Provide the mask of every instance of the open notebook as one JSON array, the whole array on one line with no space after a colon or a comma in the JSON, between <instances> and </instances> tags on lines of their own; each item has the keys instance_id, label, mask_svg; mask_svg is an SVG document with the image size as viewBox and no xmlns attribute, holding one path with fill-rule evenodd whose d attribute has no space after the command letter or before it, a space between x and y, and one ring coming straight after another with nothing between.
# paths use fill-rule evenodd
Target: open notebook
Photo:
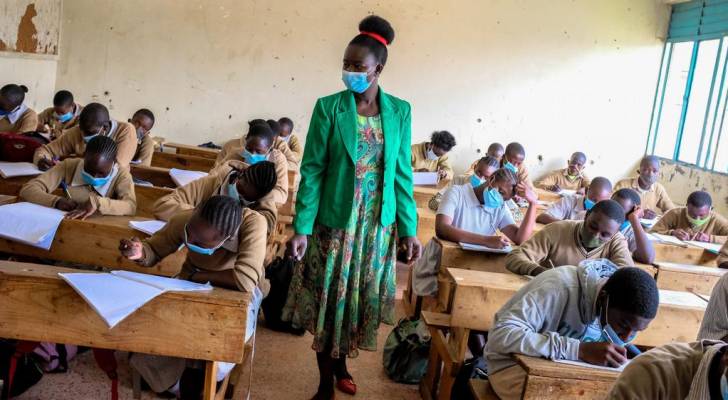
<instances>
[{"instance_id":1,"label":"open notebook","mask_svg":"<svg viewBox=\"0 0 728 400\"><path fill-rule=\"evenodd\" d=\"M63 211L26 202L22 202L0 206L0 237L32 246L44 249L49 250L53 241L57 229L65 215Z\"/></svg>"},{"instance_id":2,"label":"open notebook","mask_svg":"<svg viewBox=\"0 0 728 400\"><path fill-rule=\"evenodd\" d=\"M34 164L27 162L0 162L0 175L4 178L9 178L21 176L27 176L38 175L42 173Z\"/></svg>"},{"instance_id":3,"label":"open notebook","mask_svg":"<svg viewBox=\"0 0 728 400\"><path fill-rule=\"evenodd\" d=\"M191 182L204 177L208 175L207 173L199 171L194 171L171 168L169 172L171 178L179 188L180 187L184 186Z\"/></svg>"},{"instance_id":4,"label":"open notebook","mask_svg":"<svg viewBox=\"0 0 728 400\"><path fill-rule=\"evenodd\" d=\"M134 229L140 231L149 235L154 235L158 231L164 227L166 223L165 221L153 220L149 220L145 221L130 221L129 226Z\"/></svg>"},{"instance_id":5,"label":"open notebook","mask_svg":"<svg viewBox=\"0 0 728 400\"><path fill-rule=\"evenodd\" d=\"M438 172L413 172L413 185L437 185L438 181Z\"/></svg>"},{"instance_id":6,"label":"open notebook","mask_svg":"<svg viewBox=\"0 0 728 400\"><path fill-rule=\"evenodd\" d=\"M207 291L213 289L209 283L203 284L195 283L183 280L125 271L113 271L109 273L59 273L60 277L66 281L103 319L110 329L157 296L169 291Z\"/></svg>"},{"instance_id":7,"label":"open notebook","mask_svg":"<svg viewBox=\"0 0 728 400\"><path fill-rule=\"evenodd\" d=\"M507 254L512 251L512 247L508 246L501 249L497 249L479 245L467 243L459 242L459 246L464 250L473 251L486 252L490 253Z\"/></svg>"},{"instance_id":8,"label":"open notebook","mask_svg":"<svg viewBox=\"0 0 728 400\"><path fill-rule=\"evenodd\" d=\"M553 360L558 363L570 365L587 368L604 370L607 371L619 372L623 371L625 367L629 364L629 361L619 367L610 367L595 365L580 361L564 360Z\"/></svg>"}]
</instances>

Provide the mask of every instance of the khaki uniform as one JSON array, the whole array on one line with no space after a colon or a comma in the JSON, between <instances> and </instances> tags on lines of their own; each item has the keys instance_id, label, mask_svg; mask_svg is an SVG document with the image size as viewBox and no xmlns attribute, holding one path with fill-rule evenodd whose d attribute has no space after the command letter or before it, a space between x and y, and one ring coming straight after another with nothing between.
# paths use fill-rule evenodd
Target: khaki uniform
<instances>
[{"instance_id":1,"label":"khaki uniform","mask_svg":"<svg viewBox=\"0 0 728 400\"><path fill-rule=\"evenodd\" d=\"M295 154L299 161L303 158L304 148L297 136L292 133L289 135L289 139L287 143L290 150Z\"/></svg>"},{"instance_id":2,"label":"khaki uniform","mask_svg":"<svg viewBox=\"0 0 728 400\"><path fill-rule=\"evenodd\" d=\"M441 169L446 171L446 175L445 180L452 180L454 177L454 172L448 156L448 153L434 160L427 160L427 150L426 146L427 142L411 145L411 162L413 171L417 171L421 169L425 169L430 172L436 172Z\"/></svg>"},{"instance_id":3,"label":"khaki uniform","mask_svg":"<svg viewBox=\"0 0 728 400\"><path fill-rule=\"evenodd\" d=\"M276 137L271 148L280 152L284 157L288 164L287 169L298 170L300 163L300 158L293 153L286 142L281 139ZM245 146L245 137L242 138L230 140L224 144L216 159L215 166L217 166L230 157L232 153L238 153L242 152Z\"/></svg>"},{"instance_id":4,"label":"khaki uniform","mask_svg":"<svg viewBox=\"0 0 728 400\"><path fill-rule=\"evenodd\" d=\"M590 180L587 176L583 174L572 181L568 176L568 168L553 171L535 183L536 187L546 190L555 185L558 185L561 189L572 190L587 189L590 183Z\"/></svg>"},{"instance_id":5,"label":"khaki uniform","mask_svg":"<svg viewBox=\"0 0 728 400\"><path fill-rule=\"evenodd\" d=\"M299 168L301 159L300 156L293 152L290 148L288 143L283 140L279 137L276 137L272 147L278 150L283 153L287 160L289 169L298 170Z\"/></svg>"},{"instance_id":6,"label":"khaki uniform","mask_svg":"<svg viewBox=\"0 0 728 400\"><path fill-rule=\"evenodd\" d=\"M634 265L626 240L622 234L618 232L609 240L600 246L588 252L582 245L579 237L579 233L585 221L559 221L547 225L519 247L515 248L506 258L506 268L513 273L524 275L531 275L537 271L565 265L578 265L582 260L604 258L608 259L618 266L630 266Z\"/></svg>"},{"instance_id":7,"label":"khaki uniform","mask_svg":"<svg viewBox=\"0 0 728 400\"><path fill-rule=\"evenodd\" d=\"M651 188L647 191L642 190L639 186L638 182L638 178L628 178L619 181L613 188L614 192L624 188L628 188L633 189L639 193L641 200L641 208L655 211L656 212L664 213L672 209L676 208L675 204L671 201L664 187L658 182L654 183Z\"/></svg>"},{"instance_id":8,"label":"khaki uniform","mask_svg":"<svg viewBox=\"0 0 728 400\"><path fill-rule=\"evenodd\" d=\"M65 122L60 122L55 116L54 108L50 107L41 112L38 116L38 126L47 125L50 127L50 138L52 140L60 136L64 130L70 129L78 125L80 113L84 107L79 104L74 104L73 118Z\"/></svg>"},{"instance_id":9,"label":"khaki uniform","mask_svg":"<svg viewBox=\"0 0 728 400\"><path fill-rule=\"evenodd\" d=\"M37 149L33 158L33 163L37 165L40 159L45 158L49 159L66 157L71 155L82 156L85 152L86 144L83 139L83 134L79 126L77 126L66 131L59 137L55 140ZM106 134L116 142L118 148L117 155L117 161L120 166L128 169L130 162L136 153L137 145L137 140L135 128L132 124L126 122L112 121L112 127L110 132Z\"/></svg>"},{"instance_id":10,"label":"khaki uniform","mask_svg":"<svg viewBox=\"0 0 728 400\"><path fill-rule=\"evenodd\" d=\"M13 132L17 133L36 132L38 125L38 114L33 110L26 107L25 111L21 115L13 124L7 117L0 118L0 132Z\"/></svg>"},{"instance_id":11,"label":"khaki uniform","mask_svg":"<svg viewBox=\"0 0 728 400\"><path fill-rule=\"evenodd\" d=\"M728 264L728 242L725 243L720 250L719 256L717 260L717 266L720 266L724 264Z\"/></svg>"},{"instance_id":12,"label":"khaki uniform","mask_svg":"<svg viewBox=\"0 0 728 400\"><path fill-rule=\"evenodd\" d=\"M268 157L268 161L273 162L276 170L277 180L275 187L271 192L273 201L278 204L285 204L288 197L288 164L283 154L279 151L275 149L272 149ZM221 162L217 163L214 168L210 173L217 173L218 169L222 168L226 168L226 164L230 161L236 161L247 165L244 160L240 151L232 151Z\"/></svg>"},{"instance_id":13,"label":"khaki uniform","mask_svg":"<svg viewBox=\"0 0 728 400\"><path fill-rule=\"evenodd\" d=\"M687 207L680 207L671 210L664 214L651 230L651 232L661 234L672 235L675 230L682 229L694 234L700 232L710 235L710 242L715 243L725 243L728 238L728 222L723 216L711 211L710 216L710 220L702 226L698 228L693 227L688 219Z\"/></svg>"},{"instance_id":14,"label":"khaki uniform","mask_svg":"<svg viewBox=\"0 0 728 400\"><path fill-rule=\"evenodd\" d=\"M84 160L80 158L68 158L37 177L31 180L23 186L19 194L20 198L30 202L53 208L61 197L52 193L60 187L61 181L65 180L72 200L79 204L89 201L96 207L98 213L102 215L135 215L136 207L136 199L132 177L127 169L115 166L112 178L107 185L100 187L92 187L84 182L81 174L84 166Z\"/></svg>"},{"instance_id":15,"label":"khaki uniform","mask_svg":"<svg viewBox=\"0 0 728 400\"><path fill-rule=\"evenodd\" d=\"M147 133L142 139L141 141L137 141L137 149L134 156L131 160L139 161L139 165L146 166L151 166L152 159L155 148L155 143L151 135L151 133Z\"/></svg>"}]
</instances>

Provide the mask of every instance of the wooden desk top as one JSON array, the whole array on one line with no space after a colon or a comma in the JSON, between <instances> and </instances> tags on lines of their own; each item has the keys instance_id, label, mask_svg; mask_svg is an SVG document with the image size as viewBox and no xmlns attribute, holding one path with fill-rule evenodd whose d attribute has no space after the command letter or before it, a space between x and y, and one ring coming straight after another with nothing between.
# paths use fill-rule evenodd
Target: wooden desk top
<instances>
[{"instance_id":1,"label":"wooden desk top","mask_svg":"<svg viewBox=\"0 0 728 400\"><path fill-rule=\"evenodd\" d=\"M666 270L686 273L695 274L715 276L721 277L727 270L719 268L716 266L707 266L668 262L660 261L655 263L659 270Z\"/></svg>"},{"instance_id":2,"label":"wooden desk top","mask_svg":"<svg viewBox=\"0 0 728 400\"><path fill-rule=\"evenodd\" d=\"M613 382L618 376L620 372L593 368L564 364L541 358L516 354L514 357L518 364L530 375L556 378L579 379L595 380Z\"/></svg>"}]
</instances>

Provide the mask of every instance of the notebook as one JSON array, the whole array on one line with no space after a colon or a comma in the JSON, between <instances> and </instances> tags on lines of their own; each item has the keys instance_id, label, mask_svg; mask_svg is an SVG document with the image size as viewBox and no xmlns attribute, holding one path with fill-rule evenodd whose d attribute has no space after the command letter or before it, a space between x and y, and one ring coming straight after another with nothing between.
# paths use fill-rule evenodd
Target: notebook
<instances>
[{"instance_id":1,"label":"notebook","mask_svg":"<svg viewBox=\"0 0 728 400\"><path fill-rule=\"evenodd\" d=\"M146 221L130 221L129 226L134 229L142 232L148 235L152 235L164 227L166 223L165 221L153 220L148 220Z\"/></svg>"},{"instance_id":2,"label":"notebook","mask_svg":"<svg viewBox=\"0 0 728 400\"><path fill-rule=\"evenodd\" d=\"M42 173L34 164L27 162L0 162L0 175L4 178L9 178L21 176L27 176L38 175Z\"/></svg>"},{"instance_id":3,"label":"notebook","mask_svg":"<svg viewBox=\"0 0 728 400\"><path fill-rule=\"evenodd\" d=\"M651 229L659 220L659 217L657 217L653 219L643 219L645 218L640 219L640 224L647 229Z\"/></svg>"},{"instance_id":4,"label":"notebook","mask_svg":"<svg viewBox=\"0 0 728 400\"><path fill-rule=\"evenodd\" d=\"M171 178L179 188L180 187L184 186L196 180L204 177L208 175L207 173L199 171L194 171L171 168L169 172Z\"/></svg>"},{"instance_id":5,"label":"notebook","mask_svg":"<svg viewBox=\"0 0 728 400\"><path fill-rule=\"evenodd\" d=\"M652 241L656 241L662 243L675 245L683 247L687 247L687 244L681 240L673 236L655 233L651 233L647 235Z\"/></svg>"},{"instance_id":6,"label":"notebook","mask_svg":"<svg viewBox=\"0 0 728 400\"><path fill-rule=\"evenodd\" d=\"M490 248L490 247L479 245L467 243L459 242L459 246L464 250L473 251L493 253L502 254L509 254L512 250L512 246L507 246L501 249Z\"/></svg>"},{"instance_id":7,"label":"notebook","mask_svg":"<svg viewBox=\"0 0 728 400\"><path fill-rule=\"evenodd\" d=\"M438 172L413 172L413 181L414 185L433 185L431 186L437 185L438 181Z\"/></svg>"},{"instance_id":8,"label":"notebook","mask_svg":"<svg viewBox=\"0 0 728 400\"><path fill-rule=\"evenodd\" d=\"M714 243L710 243L695 241L685 241L686 244L697 247L702 248L710 252L715 254L719 254L722 247L722 245L720 244Z\"/></svg>"},{"instance_id":9,"label":"notebook","mask_svg":"<svg viewBox=\"0 0 728 400\"><path fill-rule=\"evenodd\" d=\"M65 215L63 211L26 202L22 202L0 206L0 237L32 246L44 249L49 250L53 241L57 229Z\"/></svg>"},{"instance_id":10,"label":"notebook","mask_svg":"<svg viewBox=\"0 0 728 400\"><path fill-rule=\"evenodd\" d=\"M610 367L595 365L580 361L566 360L554 360L554 362L581 367L587 368L598 369L608 371L619 372L623 371L625 367L629 364L629 360L624 364L619 367Z\"/></svg>"},{"instance_id":11,"label":"notebook","mask_svg":"<svg viewBox=\"0 0 728 400\"><path fill-rule=\"evenodd\" d=\"M127 271L113 271L109 273L59 273L60 277L66 281L101 317L107 325L111 329L130 315L157 296L169 291L207 291L213 289L209 283L201 284L183 280L163 277Z\"/></svg>"},{"instance_id":12,"label":"notebook","mask_svg":"<svg viewBox=\"0 0 728 400\"><path fill-rule=\"evenodd\" d=\"M576 190L562 189L557 193L561 196L564 197L568 196L572 196L576 195L577 191Z\"/></svg>"}]
</instances>

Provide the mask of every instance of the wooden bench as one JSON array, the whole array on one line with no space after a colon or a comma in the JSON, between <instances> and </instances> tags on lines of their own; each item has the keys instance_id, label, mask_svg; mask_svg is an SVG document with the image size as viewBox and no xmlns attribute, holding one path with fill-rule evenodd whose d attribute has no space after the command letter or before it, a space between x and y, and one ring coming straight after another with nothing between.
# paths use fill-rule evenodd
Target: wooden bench
<instances>
[{"instance_id":1,"label":"wooden bench","mask_svg":"<svg viewBox=\"0 0 728 400\"><path fill-rule=\"evenodd\" d=\"M469 382L469 387L472 395L475 400L499 400L499 398L493 390L490 384L487 380L479 379L471 379Z\"/></svg>"},{"instance_id":2,"label":"wooden bench","mask_svg":"<svg viewBox=\"0 0 728 400\"><path fill-rule=\"evenodd\" d=\"M657 281L659 289L665 289L697 293L706 296L710 296L713 288L727 270L715 267L711 267L662 262L657 262Z\"/></svg>"},{"instance_id":3,"label":"wooden bench","mask_svg":"<svg viewBox=\"0 0 728 400\"><path fill-rule=\"evenodd\" d=\"M655 263L667 262L692 265L715 266L718 255L698 247L690 246L685 247L669 244L653 242L653 246L655 250Z\"/></svg>"},{"instance_id":4,"label":"wooden bench","mask_svg":"<svg viewBox=\"0 0 728 400\"><path fill-rule=\"evenodd\" d=\"M4 306L0 308L0 337L23 340L73 344L90 347L202 360L206 361L205 388L204 398L210 400L215 398L216 372L216 361L240 363L244 360L244 341L248 306L251 294L217 288L207 292L167 292L155 298L110 330L105 323L91 307L64 281L57 275L61 272L79 272L74 269L24 263L0 261L0 300Z\"/></svg>"},{"instance_id":5,"label":"wooden bench","mask_svg":"<svg viewBox=\"0 0 728 400\"><path fill-rule=\"evenodd\" d=\"M188 170L208 172L214 167L215 160L211 158L192 155L180 154L173 154L155 151L152 157L151 166L165 168L174 168Z\"/></svg>"},{"instance_id":6,"label":"wooden bench","mask_svg":"<svg viewBox=\"0 0 728 400\"><path fill-rule=\"evenodd\" d=\"M619 375L620 372L558 363L545 359L520 355L515 355L515 360L527 375L522 399L557 399L561 400L578 399L605 399Z\"/></svg>"},{"instance_id":7,"label":"wooden bench","mask_svg":"<svg viewBox=\"0 0 728 400\"><path fill-rule=\"evenodd\" d=\"M209 158L215 160L220 152L220 149L214 149L201 147L197 146L178 143L164 143L163 146L165 148L170 148L175 149L175 154L185 155L189 155L193 156Z\"/></svg>"}]
</instances>

